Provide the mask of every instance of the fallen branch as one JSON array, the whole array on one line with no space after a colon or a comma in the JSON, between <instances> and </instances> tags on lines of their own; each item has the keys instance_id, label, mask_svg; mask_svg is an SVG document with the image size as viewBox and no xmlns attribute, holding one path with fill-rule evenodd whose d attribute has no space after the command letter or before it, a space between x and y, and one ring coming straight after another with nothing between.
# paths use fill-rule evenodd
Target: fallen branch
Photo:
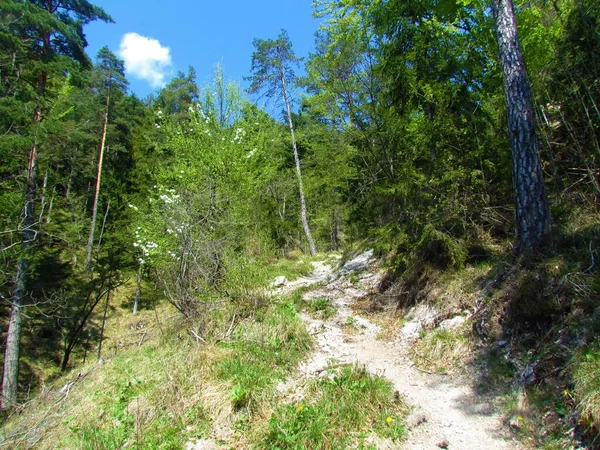
<instances>
[{"instance_id":1,"label":"fallen branch","mask_svg":"<svg viewBox=\"0 0 600 450\"><path fill-rule=\"evenodd\" d=\"M207 344L209 343L203 338L199 335L193 330L190 329L189 331L191 335L199 341L203 342Z\"/></svg>"}]
</instances>

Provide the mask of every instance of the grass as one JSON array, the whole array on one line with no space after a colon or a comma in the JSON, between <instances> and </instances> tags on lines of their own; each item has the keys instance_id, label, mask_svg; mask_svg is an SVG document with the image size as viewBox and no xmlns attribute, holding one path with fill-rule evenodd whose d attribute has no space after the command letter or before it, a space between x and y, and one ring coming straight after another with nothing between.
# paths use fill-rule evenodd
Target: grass
<instances>
[{"instance_id":1,"label":"grass","mask_svg":"<svg viewBox=\"0 0 600 450\"><path fill-rule=\"evenodd\" d=\"M290 371L306 354L312 345L311 339L298 316L294 305L288 302L278 302L254 320L243 323L236 329L232 341L221 346L229 352L216 364L216 374L218 378L230 383L230 399L235 410L244 407L249 413L260 409L272 398L272 390L276 383L289 375Z\"/></svg>"},{"instance_id":2,"label":"grass","mask_svg":"<svg viewBox=\"0 0 600 450\"><path fill-rule=\"evenodd\" d=\"M575 358L573 375L574 383L574 392L579 400L577 407L583 423L588 430L595 434L600 433L600 341L597 341L579 353ZM596 435L596 441L600 440Z\"/></svg>"},{"instance_id":3,"label":"grass","mask_svg":"<svg viewBox=\"0 0 600 450\"><path fill-rule=\"evenodd\" d=\"M271 281L279 276L285 276L288 281L292 281L304 276L309 275L314 269L309 256L303 254L302 259L288 258L281 258L275 261L266 268L267 272L267 279Z\"/></svg>"},{"instance_id":4,"label":"grass","mask_svg":"<svg viewBox=\"0 0 600 450\"><path fill-rule=\"evenodd\" d=\"M257 436L255 448L297 450L308 448L318 450L348 448L370 448L369 443L375 438L397 441L404 436L405 430L402 420L406 413L407 409L388 381L368 373L365 369L358 367L343 367L335 376L312 382L307 389L304 403L283 405L276 408L262 433Z\"/></svg>"},{"instance_id":5,"label":"grass","mask_svg":"<svg viewBox=\"0 0 600 450\"><path fill-rule=\"evenodd\" d=\"M469 334L464 327L454 329L435 329L422 332L418 345L411 349L412 358L419 367L434 372L439 373L458 372L464 368L465 364L470 358L472 354L472 345Z\"/></svg>"},{"instance_id":6,"label":"grass","mask_svg":"<svg viewBox=\"0 0 600 450\"><path fill-rule=\"evenodd\" d=\"M91 363L61 377L34 400L6 422L0 436L0 448L30 448L33 444L40 449L62 448L67 449L181 449L187 441L210 437L214 425L234 422L243 415L260 414L265 407L270 411L275 383L290 375L299 360L306 355L311 346L311 340L296 312L295 306L288 301L273 301L256 309L253 317L245 318L232 332L228 340L215 345L201 344L187 334L180 316L168 305L161 305L156 312L145 310L134 316L127 312L118 312L107 329L103 364ZM217 322L228 327L231 320L220 318Z\"/></svg>"},{"instance_id":7,"label":"grass","mask_svg":"<svg viewBox=\"0 0 600 450\"><path fill-rule=\"evenodd\" d=\"M335 315L336 311L335 307L329 299L324 297L319 297L312 299L303 301L307 310L315 316L325 321Z\"/></svg>"},{"instance_id":8,"label":"grass","mask_svg":"<svg viewBox=\"0 0 600 450\"><path fill-rule=\"evenodd\" d=\"M312 286L302 287L297 289L290 294L289 298L298 310L306 311L315 317L324 320L328 319L335 315L336 311L336 306L332 304L331 300L325 297L317 297L309 299L304 299L304 294L313 290L317 287L313 284Z\"/></svg>"}]
</instances>

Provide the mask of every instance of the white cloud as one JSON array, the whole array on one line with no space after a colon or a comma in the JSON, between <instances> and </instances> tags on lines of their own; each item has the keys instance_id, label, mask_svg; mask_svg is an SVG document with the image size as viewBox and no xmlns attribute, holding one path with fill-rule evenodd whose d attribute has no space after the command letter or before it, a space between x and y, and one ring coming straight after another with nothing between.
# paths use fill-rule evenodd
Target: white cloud
<instances>
[{"instance_id":1,"label":"white cloud","mask_svg":"<svg viewBox=\"0 0 600 450\"><path fill-rule=\"evenodd\" d=\"M120 44L119 55L125 62L126 71L138 78L144 79L154 88L165 86L165 77L169 75L172 64L170 52L170 48L162 46L158 40L150 38L134 33L128 33L123 36Z\"/></svg>"}]
</instances>

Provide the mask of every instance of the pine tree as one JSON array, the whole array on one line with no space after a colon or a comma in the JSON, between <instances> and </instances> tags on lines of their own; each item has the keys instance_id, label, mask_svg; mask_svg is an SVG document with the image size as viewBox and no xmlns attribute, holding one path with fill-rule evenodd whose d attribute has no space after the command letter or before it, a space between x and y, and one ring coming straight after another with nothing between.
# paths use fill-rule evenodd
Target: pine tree
<instances>
[{"instance_id":1,"label":"pine tree","mask_svg":"<svg viewBox=\"0 0 600 450\"><path fill-rule=\"evenodd\" d=\"M45 113L44 108L53 89L52 83L69 71L75 73L78 69L77 63L84 67L89 67L89 61L84 52L85 40L82 29L85 24L95 20L111 21L110 16L101 9L84 0L38 0L26 2L12 0L2 2L2 13L14 17L3 30L3 34L12 36L9 41L4 40L13 56L14 65L19 67L21 74L17 83L34 87L28 96L35 105L32 117L32 142L28 152L23 212L21 224L21 254L17 267L5 352L1 402L4 409L16 404L19 355L22 324L22 311L27 290L28 273L33 244L37 236L36 227L35 203L37 186L38 147L39 143L37 133Z\"/></svg>"},{"instance_id":2,"label":"pine tree","mask_svg":"<svg viewBox=\"0 0 600 450\"><path fill-rule=\"evenodd\" d=\"M86 258L85 265L86 271L90 269L92 258L92 251L94 243L98 206L105 146L106 141L109 111L111 100L111 90L116 90L122 93L127 89L128 83L124 74L124 62L116 57L107 47L103 47L98 53L96 68L96 73L99 95L105 97L105 107L103 117L103 125L100 140L99 154L97 164L97 171L92 212L92 219L86 251Z\"/></svg>"},{"instance_id":3,"label":"pine tree","mask_svg":"<svg viewBox=\"0 0 600 450\"><path fill-rule=\"evenodd\" d=\"M513 184L516 202L515 220L516 224L517 252L520 253L534 249L550 227L550 216L545 189L539 151L539 146L536 134L531 91L522 55L517 29L517 25L512 0L492 0L492 10L495 19L500 60L504 78L505 96L508 115L509 136L513 153Z\"/></svg>"},{"instance_id":4,"label":"pine tree","mask_svg":"<svg viewBox=\"0 0 600 450\"><path fill-rule=\"evenodd\" d=\"M268 97L282 99L285 105L287 122L291 137L300 199L301 219L311 255L316 255L316 247L308 223L305 198L300 163L292 118L291 100L289 91L290 85L296 81L296 76L292 67L301 60L295 56L290 39L286 31L282 30L276 40L269 40L255 39L253 43L255 50L252 57L252 69L251 85L249 89L249 93L258 93L264 89Z\"/></svg>"}]
</instances>

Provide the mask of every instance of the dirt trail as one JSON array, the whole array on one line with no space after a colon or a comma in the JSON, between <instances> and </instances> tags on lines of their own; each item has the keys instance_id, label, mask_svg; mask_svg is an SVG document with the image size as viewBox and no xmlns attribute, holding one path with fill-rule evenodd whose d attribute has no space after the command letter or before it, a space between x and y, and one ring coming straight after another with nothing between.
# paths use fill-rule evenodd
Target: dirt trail
<instances>
[{"instance_id":1,"label":"dirt trail","mask_svg":"<svg viewBox=\"0 0 600 450\"><path fill-rule=\"evenodd\" d=\"M301 366L298 375L277 387L285 401L296 401L303 397L302 386L307 380L328 375L325 369L339 364L356 363L366 366L369 372L386 377L406 399L411 408L408 424L408 435L406 441L391 446L387 443L384 448L423 450L441 448L475 450L517 449L521 447L508 438L502 429L501 421L491 402L475 393L466 379L423 373L415 368L408 357L408 342L399 338L391 342L376 340L381 328L362 317L354 315L350 307L356 300L375 289L381 279L381 273L367 269L372 265L371 254L367 253L348 263L339 271L334 273L331 267L322 263L315 263L315 271L312 275L281 287L279 292L288 292L299 287L321 283L315 289L305 294L304 299L326 298L336 306L336 313L324 321L303 315L311 334L315 336L318 343L315 353ZM344 330L349 324L359 332L347 334Z\"/></svg>"}]
</instances>

